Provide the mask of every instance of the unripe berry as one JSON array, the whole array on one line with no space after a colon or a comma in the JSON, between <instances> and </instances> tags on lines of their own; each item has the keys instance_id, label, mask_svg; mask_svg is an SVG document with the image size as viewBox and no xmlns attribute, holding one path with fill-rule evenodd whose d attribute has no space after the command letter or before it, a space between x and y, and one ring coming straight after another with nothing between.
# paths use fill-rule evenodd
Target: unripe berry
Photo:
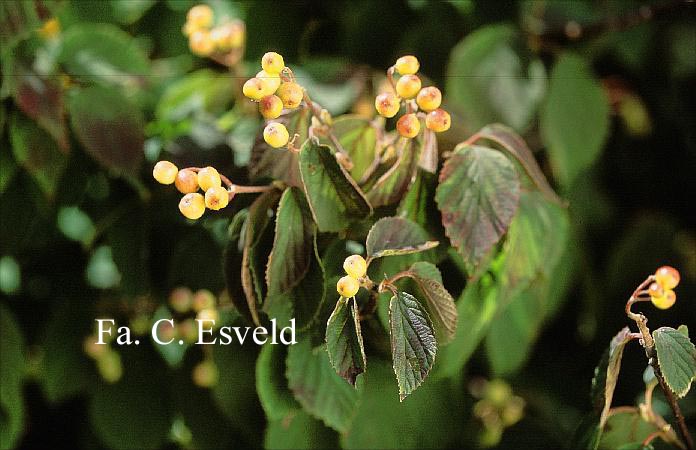
<instances>
[{"instance_id":1,"label":"unripe berry","mask_svg":"<svg viewBox=\"0 0 696 450\"><path fill-rule=\"evenodd\" d=\"M205 202L204 198L201 194L197 193L191 193L185 195L181 200L179 204L179 209L182 214L189 219L195 220L201 217L205 210Z\"/></svg>"},{"instance_id":2,"label":"unripe berry","mask_svg":"<svg viewBox=\"0 0 696 450\"><path fill-rule=\"evenodd\" d=\"M229 201L229 194L227 190L220 186L212 187L206 191L205 195L205 199L206 207L212 210L219 210L224 208L228 205Z\"/></svg>"},{"instance_id":3,"label":"unripe berry","mask_svg":"<svg viewBox=\"0 0 696 450\"><path fill-rule=\"evenodd\" d=\"M192 374L192 378L195 385L204 388L209 388L214 386L217 384L219 376L218 370L216 364L211 360L205 360L194 367Z\"/></svg>"},{"instance_id":4,"label":"unripe berry","mask_svg":"<svg viewBox=\"0 0 696 450\"><path fill-rule=\"evenodd\" d=\"M192 303L193 299L193 295L190 289L186 287L178 287L171 291L169 298L169 304L173 310L179 313L183 313L188 312L191 308Z\"/></svg>"},{"instance_id":5,"label":"unripe berry","mask_svg":"<svg viewBox=\"0 0 696 450\"><path fill-rule=\"evenodd\" d=\"M354 278L348 275L341 278L337 283L337 291L342 297L347 298L354 297L357 293L359 289L360 285L358 281Z\"/></svg>"},{"instance_id":6,"label":"unripe berry","mask_svg":"<svg viewBox=\"0 0 696 450\"><path fill-rule=\"evenodd\" d=\"M657 308L662 309L667 309L674 305L676 299L676 295L673 290L669 289L665 290L663 296L659 297L651 297L651 301Z\"/></svg>"},{"instance_id":7,"label":"unripe berry","mask_svg":"<svg viewBox=\"0 0 696 450\"><path fill-rule=\"evenodd\" d=\"M199 56L208 56L213 53L215 49L215 45L213 41L210 36L210 32L206 30L197 30L190 35L189 40L189 46L191 51L195 54Z\"/></svg>"},{"instance_id":8,"label":"unripe berry","mask_svg":"<svg viewBox=\"0 0 696 450\"><path fill-rule=\"evenodd\" d=\"M263 70L256 73L256 78L263 79L266 83L266 95L271 95L275 93L280 86L282 81L279 74L271 73Z\"/></svg>"},{"instance_id":9,"label":"unripe berry","mask_svg":"<svg viewBox=\"0 0 696 450\"><path fill-rule=\"evenodd\" d=\"M205 309L215 308L216 304L216 298L213 293L206 289L200 289L194 294L192 303L192 307L194 311L199 312Z\"/></svg>"},{"instance_id":10,"label":"unripe berry","mask_svg":"<svg viewBox=\"0 0 696 450\"><path fill-rule=\"evenodd\" d=\"M680 275L678 271L674 268L669 266L662 266L656 270L655 275L655 281L662 286L664 290L673 289L679 284L680 279Z\"/></svg>"},{"instance_id":11,"label":"unripe berry","mask_svg":"<svg viewBox=\"0 0 696 450\"><path fill-rule=\"evenodd\" d=\"M394 65L397 72L401 75L406 75L415 74L419 69L419 63L418 59L414 56L410 55L399 57Z\"/></svg>"},{"instance_id":12,"label":"unripe berry","mask_svg":"<svg viewBox=\"0 0 696 450\"><path fill-rule=\"evenodd\" d=\"M429 112L439 108L442 100L442 95L440 90L437 87L432 86L421 89L417 95L416 101L419 107L424 111Z\"/></svg>"},{"instance_id":13,"label":"unripe berry","mask_svg":"<svg viewBox=\"0 0 696 450\"><path fill-rule=\"evenodd\" d=\"M421 81L419 77L415 75L404 75L397 81L396 86L396 91L399 96L407 99L415 97L421 89Z\"/></svg>"},{"instance_id":14,"label":"unripe berry","mask_svg":"<svg viewBox=\"0 0 696 450\"><path fill-rule=\"evenodd\" d=\"M244 83L243 88L243 94L250 99L258 101L265 96L269 94L266 93L270 90L268 83L265 79L257 78L251 78Z\"/></svg>"},{"instance_id":15,"label":"unripe berry","mask_svg":"<svg viewBox=\"0 0 696 450\"><path fill-rule=\"evenodd\" d=\"M378 113L384 117L391 118L395 116L398 112L400 108L400 100L395 94L388 92L380 94L375 98L375 107Z\"/></svg>"},{"instance_id":16,"label":"unripe berry","mask_svg":"<svg viewBox=\"0 0 696 450\"><path fill-rule=\"evenodd\" d=\"M450 128L451 124L451 118L449 113L442 109L437 109L427 114L426 119L426 127L431 130L437 132L442 132L446 131Z\"/></svg>"},{"instance_id":17,"label":"unripe berry","mask_svg":"<svg viewBox=\"0 0 696 450\"><path fill-rule=\"evenodd\" d=\"M218 172L215 168L209 166L202 169L198 172L197 180L200 187L203 191L206 191L212 187L217 187L221 186L221 180L220 176Z\"/></svg>"},{"instance_id":18,"label":"unripe berry","mask_svg":"<svg viewBox=\"0 0 696 450\"><path fill-rule=\"evenodd\" d=\"M275 148L279 148L284 146L288 143L289 139L289 134L287 128L281 123L274 122L268 124L265 128L263 134L264 139L266 143Z\"/></svg>"},{"instance_id":19,"label":"unripe berry","mask_svg":"<svg viewBox=\"0 0 696 450\"><path fill-rule=\"evenodd\" d=\"M209 5L201 4L193 7L188 11L187 16L187 23L197 28L206 28L211 26L213 22L213 12Z\"/></svg>"},{"instance_id":20,"label":"unripe berry","mask_svg":"<svg viewBox=\"0 0 696 450\"><path fill-rule=\"evenodd\" d=\"M398 131L401 136L409 138L413 138L417 136L420 131L420 122L415 113L408 113L399 118L396 126Z\"/></svg>"},{"instance_id":21,"label":"unripe berry","mask_svg":"<svg viewBox=\"0 0 696 450\"><path fill-rule=\"evenodd\" d=\"M168 185L174 183L178 172L178 168L172 163L168 161L160 161L155 164L153 171L153 176L155 180L162 184Z\"/></svg>"},{"instance_id":22,"label":"unripe berry","mask_svg":"<svg viewBox=\"0 0 696 450\"><path fill-rule=\"evenodd\" d=\"M304 93L302 87L298 83L292 82L286 82L281 84L276 93L281 100L285 108L289 108L293 109L298 107L303 99Z\"/></svg>"},{"instance_id":23,"label":"unripe berry","mask_svg":"<svg viewBox=\"0 0 696 450\"><path fill-rule=\"evenodd\" d=\"M263 55L261 62L263 70L269 73L275 74L279 74L283 69L285 65L283 58L281 55L275 52L268 52Z\"/></svg>"},{"instance_id":24,"label":"unripe berry","mask_svg":"<svg viewBox=\"0 0 696 450\"><path fill-rule=\"evenodd\" d=\"M259 111L264 118L269 119L274 119L279 117L281 113L283 108L283 103L279 96L273 95L269 95L259 100Z\"/></svg>"},{"instance_id":25,"label":"unripe berry","mask_svg":"<svg viewBox=\"0 0 696 450\"><path fill-rule=\"evenodd\" d=\"M198 181L197 174L193 171L189 169L180 170L176 176L174 183L176 187L182 194L186 194L196 192L198 189Z\"/></svg>"},{"instance_id":26,"label":"unripe berry","mask_svg":"<svg viewBox=\"0 0 696 450\"><path fill-rule=\"evenodd\" d=\"M367 269L367 265L365 259L359 255L355 254L348 257L344 260L343 267L346 273L350 276L357 279L364 277Z\"/></svg>"}]
</instances>

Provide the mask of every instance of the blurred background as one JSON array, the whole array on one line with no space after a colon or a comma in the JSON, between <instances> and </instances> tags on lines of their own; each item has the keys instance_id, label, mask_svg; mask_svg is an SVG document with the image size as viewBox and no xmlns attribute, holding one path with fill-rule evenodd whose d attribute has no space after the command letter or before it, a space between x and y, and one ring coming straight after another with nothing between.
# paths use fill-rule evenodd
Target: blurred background
<instances>
[{"instance_id":1,"label":"blurred background","mask_svg":"<svg viewBox=\"0 0 696 450\"><path fill-rule=\"evenodd\" d=\"M182 29L191 0L31 1L2 1L0 23L2 78L0 113L0 431L2 448L147 448L338 447L563 448L590 406L589 392L594 369L610 340L628 321L622 310L632 290L661 264L673 265L683 274L676 305L667 311L649 308L650 327L688 325L696 330L696 95L696 6L684 1L486 1L482 0L210 1L216 16L242 20L246 27L246 47L232 74L220 63L192 54ZM144 334L173 295L226 304L221 261L230 218L251 199L193 225L177 213L178 194L152 181L151 166L160 158L175 160L181 167L213 165L235 180L248 181L251 150L262 121L235 98L233 83L254 74L261 55L270 50L281 53L316 100L335 115L350 112L369 116L385 70L402 54L418 55L423 75L442 89L455 126L441 138L440 149L445 152L487 123L503 122L523 134L558 193L569 202L572 242L567 274L548 319L530 329L523 347L506 348L515 363L493 364L485 342L453 373L427 380L420 390L399 405L389 361L375 359L352 425L339 433L300 409L289 418L267 417L258 398L257 345L204 351L194 345L170 352L152 344L109 350L104 357L88 345L95 317L112 317ZM625 353L614 405L634 405L643 391L644 353L635 348ZM514 406L504 426L487 421L480 401L498 395ZM463 277L451 263L441 267L446 286L456 298L463 289ZM566 153L548 147L555 142L548 129L578 130ZM554 121L565 110L591 110L589 123ZM681 402L692 429L696 427L696 394ZM654 409L669 416L667 404L658 396Z\"/></svg>"}]
</instances>

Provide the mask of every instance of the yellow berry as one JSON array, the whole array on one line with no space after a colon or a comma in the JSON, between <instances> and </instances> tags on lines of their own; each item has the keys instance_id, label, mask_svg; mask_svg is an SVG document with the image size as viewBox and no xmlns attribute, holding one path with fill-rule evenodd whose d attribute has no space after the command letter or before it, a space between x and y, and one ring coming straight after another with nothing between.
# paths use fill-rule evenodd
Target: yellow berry
<instances>
[{"instance_id":1,"label":"yellow berry","mask_svg":"<svg viewBox=\"0 0 696 450\"><path fill-rule=\"evenodd\" d=\"M110 349L96 359L98 371L102 377L106 382L111 384L119 381L123 374L123 370L120 355L119 353Z\"/></svg>"},{"instance_id":2,"label":"yellow berry","mask_svg":"<svg viewBox=\"0 0 696 450\"><path fill-rule=\"evenodd\" d=\"M187 16L187 23L194 27L199 28L206 28L211 26L213 22L213 11L209 6L204 4L200 4L193 7L188 11Z\"/></svg>"},{"instance_id":3,"label":"yellow berry","mask_svg":"<svg viewBox=\"0 0 696 450\"><path fill-rule=\"evenodd\" d=\"M410 75L404 75L397 81L396 86L396 91L399 96L407 99L415 97L421 89L421 81L418 76L409 74Z\"/></svg>"},{"instance_id":4,"label":"yellow berry","mask_svg":"<svg viewBox=\"0 0 696 450\"><path fill-rule=\"evenodd\" d=\"M359 289L360 285L358 281L354 278L348 275L341 278L337 283L337 291L342 297L347 298L354 297L357 293Z\"/></svg>"},{"instance_id":5,"label":"yellow berry","mask_svg":"<svg viewBox=\"0 0 696 450\"><path fill-rule=\"evenodd\" d=\"M279 74L283 69L285 65L283 58L281 55L275 52L268 52L263 55L261 62L263 70L269 73L275 74Z\"/></svg>"},{"instance_id":6,"label":"yellow berry","mask_svg":"<svg viewBox=\"0 0 696 450\"><path fill-rule=\"evenodd\" d=\"M413 138L417 136L420 131L420 122L415 113L408 113L399 118L396 126L398 131L401 136L409 138Z\"/></svg>"},{"instance_id":7,"label":"yellow berry","mask_svg":"<svg viewBox=\"0 0 696 450\"><path fill-rule=\"evenodd\" d=\"M281 113L283 108L283 103L279 96L273 95L268 95L260 100L259 105L259 111L264 118L269 119L274 119L279 117Z\"/></svg>"},{"instance_id":8,"label":"yellow berry","mask_svg":"<svg viewBox=\"0 0 696 450\"><path fill-rule=\"evenodd\" d=\"M198 172L197 178L198 184L203 191L206 191L212 187L217 187L221 186L221 180L220 176L218 172L215 168L209 166L202 169Z\"/></svg>"},{"instance_id":9,"label":"yellow berry","mask_svg":"<svg viewBox=\"0 0 696 450\"><path fill-rule=\"evenodd\" d=\"M355 254L348 257L344 260L343 267L346 273L350 276L357 279L364 277L367 269L367 265L365 259L359 255Z\"/></svg>"},{"instance_id":10,"label":"yellow berry","mask_svg":"<svg viewBox=\"0 0 696 450\"><path fill-rule=\"evenodd\" d=\"M274 122L268 124L265 128L263 132L263 136L266 143L275 148L279 148L284 146L288 143L289 139L289 134L287 128L281 123Z\"/></svg>"},{"instance_id":11,"label":"yellow berry","mask_svg":"<svg viewBox=\"0 0 696 450\"><path fill-rule=\"evenodd\" d=\"M226 52L236 48L240 48L243 45L245 32L243 23L236 21L221 25L212 29L210 33L210 37L218 51L222 52Z\"/></svg>"},{"instance_id":12,"label":"yellow berry","mask_svg":"<svg viewBox=\"0 0 696 450\"><path fill-rule=\"evenodd\" d=\"M442 95L440 90L437 87L432 86L421 89L417 95L416 101L418 105L422 110L427 112L432 111L436 109L440 106L442 99Z\"/></svg>"},{"instance_id":13,"label":"yellow berry","mask_svg":"<svg viewBox=\"0 0 696 450\"><path fill-rule=\"evenodd\" d=\"M200 289L194 294L192 302L192 307L194 311L199 312L205 309L215 308L216 303L216 299L213 293L206 289Z\"/></svg>"},{"instance_id":14,"label":"yellow berry","mask_svg":"<svg viewBox=\"0 0 696 450\"><path fill-rule=\"evenodd\" d=\"M162 184L168 185L174 183L178 172L178 168L172 163L168 161L160 161L156 163L153 169L153 176L155 180Z\"/></svg>"},{"instance_id":15,"label":"yellow berry","mask_svg":"<svg viewBox=\"0 0 696 450\"><path fill-rule=\"evenodd\" d=\"M653 298L658 298L663 296L664 294L664 290L661 285L655 282L654 282L652 283L651 283L648 289L648 294Z\"/></svg>"},{"instance_id":16,"label":"yellow berry","mask_svg":"<svg viewBox=\"0 0 696 450\"><path fill-rule=\"evenodd\" d=\"M177 287L170 293L169 300L170 305L173 310L179 313L184 313L190 310L192 303L193 299L193 295L190 289L186 287Z\"/></svg>"},{"instance_id":17,"label":"yellow berry","mask_svg":"<svg viewBox=\"0 0 696 450\"><path fill-rule=\"evenodd\" d=\"M224 208L228 205L229 199L229 195L228 191L224 188L220 186L215 186L208 189L205 194L205 203L207 207L212 210L219 210Z\"/></svg>"},{"instance_id":18,"label":"yellow berry","mask_svg":"<svg viewBox=\"0 0 696 450\"><path fill-rule=\"evenodd\" d=\"M676 295L673 290L669 289L664 291L664 294L660 297L651 297L651 301L657 308L662 309L667 309L674 305L676 299Z\"/></svg>"},{"instance_id":19,"label":"yellow berry","mask_svg":"<svg viewBox=\"0 0 696 450\"><path fill-rule=\"evenodd\" d=\"M427 114L425 122L427 128L433 131L438 132L442 132L446 131L450 128L451 124L451 118L449 113L442 109L437 109Z\"/></svg>"},{"instance_id":20,"label":"yellow berry","mask_svg":"<svg viewBox=\"0 0 696 450\"><path fill-rule=\"evenodd\" d=\"M210 36L210 32L206 30L197 30L192 33L189 38L189 46L191 51L195 54L199 56L208 56L214 52L215 46L213 41Z\"/></svg>"},{"instance_id":21,"label":"yellow berry","mask_svg":"<svg viewBox=\"0 0 696 450\"><path fill-rule=\"evenodd\" d=\"M395 94L388 92L380 94L375 98L375 107L378 113L384 117L389 118L394 117L398 112L400 108L400 100Z\"/></svg>"},{"instance_id":22,"label":"yellow berry","mask_svg":"<svg viewBox=\"0 0 696 450\"><path fill-rule=\"evenodd\" d=\"M266 93L270 90L268 83L265 79L257 78L251 78L244 83L243 88L243 94L250 99L258 101L265 96L269 94Z\"/></svg>"},{"instance_id":23,"label":"yellow berry","mask_svg":"<svg viewBox=\"0 0 696 450\"><path fill-rule=\"evenodd\" d=\"M211 308L201 310L197 314L196 319L202 321L208 321L219 322L219 313L215 308Z\"/></svg>"},{"instance_id":24,"label":"yellow berry","mask_svg":"<svg viewBox=\"0 0 696 450\"><path fill-rule=\"evenodd\" d=\"M216 364L211 360L205 360L194 367L192 374L193 383L202 388L209 388L214 386L217 384L219 376L218 370Z\"/></svg>"},{"instance_id":25,"label":"yellow berry","mask_svg":"<svg viewBox=\"0 0 696 450\"><path fill-rule=\"evenodd\" d=\"M263 70L256 73L256 78L263 79L266 83L266 95L272 95L277 91L281 84L281 79L279 74L271 73Z\"/></svg>"},{"instance_id":26,"label":"yellow berry","mask_svg":"<svg viewBox=\"0 0 696 450\"><path fill-rule=\"evenodd\" d=\"M674 268L670 266L662 266L656 270L655 275L655 280L664 290L673 289L679 284L680 279L680 275L678 271Z\"/></svg>"},{"instance_id":27,"label":"yellow berry","mask_svg":"<svg viewBox=\"0 0 696 450\"><path fill-rule=\"evenodd\" d=\"M397 72L401 75L406 75L415 74L419 69L419 63L418 59L414 56L410 55L399 57L394 65Z\"/></svg>"},{"instance_id":28,"label":"yellow berry","mask_svg":"<svg viewBox=\"0 0 696 450\"><path fill-rule=\"evenodd\" d=\"M292 82L286 82L281 84L276 93L281 100L285 108L297 108L300 104L303 99L304 95L303 89L298 83Z\"/></svg>"},{"instance_id":29,"label":"yellow berry","mask_svg":"<svg viewBox=\"0 0 696 450\"><path fill-rule=\"evenodd\" d=\"M178 172L174 182L175 186L182 194L186 194L196 192L198 189L198 181L197 174L193 171L189 169L183 169Z\"/></svg>"},{"instance_id":30,"label":"yellow berry","mask_svg":"<svg viewBox=\"0 0 696 450\"><path fill-rule=\"evenodd\" d=\"M196 193L192 193L184 195L181 200L179 204L179 209L182 214L189 219L195 220L201 217L205 210L205 201L203 195Z\"/></svg>"},{"instance_id":31,"label":"yellow berry","mask_svg":"<svg viewBox=\"0 0 696 450\"><path fill-rule=\"evenodd\" d=\"M47 20L42 26L39 30L39 34L45 39L51 39L57 36L60 32L60 21L54 17Z\"/></svg>"}]
</instances>

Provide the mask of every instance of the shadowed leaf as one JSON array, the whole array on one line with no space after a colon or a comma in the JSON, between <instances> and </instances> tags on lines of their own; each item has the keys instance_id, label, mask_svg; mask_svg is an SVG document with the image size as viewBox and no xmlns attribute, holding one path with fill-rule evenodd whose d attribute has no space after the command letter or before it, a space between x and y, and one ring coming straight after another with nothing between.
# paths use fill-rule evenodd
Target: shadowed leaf
<instances>
[{"instance_id":1,"label":"shadowed leaf","mask_svg":"<svg viewBox=\"0 0 696 450\"><path fill-rule=\"evenodd\" d=\"M367 193L368 200L375 207L387 205L397 202L402 198L415 178L418 167L418 163L423 145L423 138L419 136L413 139L401 138L397 141L396 148L398 158L388 170L383 174L379 178Z\"/></svg>"},{"instance_id":2,"label":"shadowed leaf","mask_svg":"<svg viewBox=\"0 0 696 450\"><path fill-rule=\"evenodd\" d=\"M366 241L366 247L368 259L374 259L386 256L401 255L421 252L436 247L439 242L429 240L426 232L416 223L404 218L398 217L386 217L379 220L373 225L368 234Z\"/></svg>"},{"instance_id":3,"label":"shadowed leaf","mask_svg":"<svg viewBox=\"0 0 696 450\"><path fill-rule=\"evenodd\" d=\"M357 306L354 298L348 299L341 297L338 301L334 310L327 323L326 336L327 349L330 362L338 374L354 386L358 375L364 372L366 368L366 360Z\"/></svg>"},{"instance_id":4,"label":"shadowed leaf","mask_svg":"<svg viewBox=\"0 0 696 450\"><path fill-rule=\"evenodd\" d=\"M407 273L409 277L413 279L424 296L425 302L436 333L437 341L440 345L444 345L450 342L454 338L456 331L458 318L457 307L452 297L442 284L442 278L440 272L434 264L426 262L418 262L413 264Z\"/></svg>"}]
</instances>

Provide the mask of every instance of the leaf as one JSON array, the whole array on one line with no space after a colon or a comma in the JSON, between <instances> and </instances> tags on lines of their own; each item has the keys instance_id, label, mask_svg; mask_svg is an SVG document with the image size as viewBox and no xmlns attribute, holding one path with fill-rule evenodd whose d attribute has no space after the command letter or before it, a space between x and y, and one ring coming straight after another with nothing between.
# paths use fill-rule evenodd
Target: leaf
<instances>
[{"instance_id":1,"label":"leaf","mask_svg":"<svg viewBox=\"0 0 696 450\"><path fill-rule=\"evenodd\" d=\"M332 430L324 426L322 422L317 420L302 410L298 410L291 416L283 420L277 420L269 422L266 429L264 443L264 448L269 449L288 449L339 448L336 433Z\"/></svg>"},{"instance_id":2,"label":"leaf","mask_svg":"<svg viewBox=\"0 0 696 450\"><path fill-rule=\"evenodd\" d=\"M178 338L169 345L155 345L154 347L164 360L170 367L177 367L181 365L187 350L190 346L190 343L185 340L183 345L179 345ZM162 319L172 319L172 311L165 305L160 305L155 311L150 322L153 324ZM164 322L159 325L161 330L165 331L166 328L172 329L169 323ZM173 328L175 333L177 332L176 328Z\"/></svg>"},{"instance_id":3,"label":"leaf","mask_svg":"<svg viewBox=\"0 0 696 450\"><path fill-rule=\"evenodd\" d=\"M320 419L328 426L340 432L345 432L350 429L350 425L355 415L359 399L362 395L362 388L354 389L337 374L331 365L324 345L312 349L311 340L307 336L300 339L298 343L288 348L287 367L286 375L288 379L288 384L295 397L307 412Z\"/></svg>"},{"instance_id":4,"label":"leaf","mask_svg":"<svg viewBox=\"0 0 696 450\"><path fill-rule=\"evenodd\" d=\"M67 164L66 158L52 137L20 113L15 113L10 116L9 129L10 140L14 157L18 164L24 168L34 179L43 192L49 197L53 197Z\"/></svg>"},{"instance_id":5,"label":"leaf","mask_svg":"<svg viewBox=\"0 0 696 450\"><path fill-rule=\"evenodd\" d=\"M287 381L285 377L285 363L287 351L286 346L267 344L262 347L256 362L256 389L262 406L269 420L282 420L292 416L298 412L300 406L295 400L287 385Z\"/></svg>"},{"instance_id":6,"label":"leaf","mask_svg":"<svg viewBox=\"0 0 696 450\"><path fill-rule=\"evenodd\" d=\"M334 310L327 323L326 334L327 350L331 364L339 375L354 386L358 375L366 371L366 360L359 316L356 304L355 298L348 299L341 297L338 301Z\"/></svg>"},{"instance_id":7,"label":"leaf","mask_svg":"<svg viewBox=\"0 0 696 450\"><path fill-rule=\"evenodd\" d=\"M391 343L394 370L399 387L399 394L401 402L418 387L428 375L433 365L437 349L437 344L428 314L413 296L404 292L396 292L389 302Z\"/></svg>"},{"instance_id":8,"label":"leaf","mask_svg":"<svg viewBox=\"0 0 696 450\"><path fill-rule=\"evenodd\" d=\"M599 424L600 429L603 429L609 417L609 412L620 369L622 356L624 347L630 340L630 328L624 327L612 340L601 361L595 370L595 374L592 383L592 397L595 408L600 413Z\"/></svg>"},{"instance_id":9,"label":"leaf","mask_svg":"<svg viewBox=\"0 0 696 450\"><path fill-rule=\"evenodd\" d=\"M546 74L542 62L528 53L522 54L517 48L523 48L519 33L513 27L506 25L495 25L482 28L470 34L452 50L447 73L445 90L455 111L461 111L465 122L472 131L494 122L500 122L508 124L517 130L524 130L529 124L546 90Z\"/></svg>"},{"instance_id":10,"label":"leaf","mask_svg":"<svg viewBox=\"0 0 696 450\"><path fill-rule=\"evenodd\" d=\"M381 175L367 193L367 197L373 207L378 207L392 204L400 200L406 192L416 176L420 156L423 145L423 137L411 139L405 138L399 138L396 144L396 150L398 155L397 159L385 173Z\"/></svg>"},{"instance_id":11,"label":"leaf","mask_svg":"<svg viewBox=\"0 0 696 450\"><path fill-rule=\"evenodd\" d=\"M25 356L24 339L14 316L4 305L0 303L0 356L0 377L1 381L0 386L0 418L0 448L13 448L22 435L24 420L24 402L22 392L22 386L25 370Z\"/></svg>"},{"instance_id":12,"label":"leaf","mask_svg":"<svg viewBox=\"0 0 696 450\"><path fill-rule=\"evenodd\" d=\"M520 193L520 182L515 167L502 153L485 147L475 146L458 146L454 153L445 163L441 172L435 198L442 215L442 221L447 235L470 269L479 265L506 232L518 208Z\"/></svg>"},{"instance_id":13,"label":"leaf","mask_svg":"<svg viewBox=\"0 0 696 450\"><path fill-rule=\"evenodd\" d=\"M437 341L440 345L444 345L450 342L454 337L456 332L458 319L457 312L457 307L452 297L442 284L442 278L440 273L436 266L428 262L418 262L412 265L407 275L414 280L422 293L426 302L426 305L435 330Z\"/></svg>"},{"instance_id":14,"label":"leaf","mask_svg":"<svg viewBox=\"0 0 696 450\"><path fill-rule=\"evenodd\" d=\"M155 114L158 119L175 122L180 121L197 113L204 112L215 114L223 113L233 97L233 86L228 77L207 69L202 69L189 74L175 81L167 87L158 102Z\"/></svg>"},{"instance_id":15,"label":"leaf","mask_svg":"<svg viewBox=\"0 0 696 450\"><path fill-rule=\"evenodd\" d=\"M367 169L370 167L374 160L376 147L376 130L369 120L359 116L347 115L342 115L335 119L333 123L333 131L341 145L348 153L354 166L349 170L353 179L360 180Z\"/></svg>"},{"instance_id":16,"label":"leaf","mask_svg":"<svg viewBox=\"0 0 696 450\"><path fill-rule=\"evenodd\" d=\"M300 154L300 171L305 191L315 221L321 232L338 232L348 227L353 220L362 219L371 214L372 209L361 190L342 166L338 164L329 147L324 145L319 145L310 139L302 147Z\"/></svg>"},{"instance_id":17,"label":"leaf","mask_svg":"<svg viewBox=\"0 0 696 450\"><path fill-rule=\"evenodd\" d=\"M638 411L632 411L630 412L620 412L612 414L608 419L600 438L599 443L599 449L614 450L618 450L628 443L635 443L638 449L643 449L641 444L649 435L659 430L654 425L644 420Z\"/></svg>"},{"instance_id":18,"label":"leaf","mask_svg":"<svg viewBox=\"0 0 696 450\"><path fill-rule=\"evenodd\" d=\"M289 187L284 192L280 200L277 212L273 248L269 256L266 272L266 278L268 289L268 295L274 295L288 291L297 285L308 271L312 256L312 244L316 228L303 192L298 188Z\"/></svg>"},{"instance_id":19,"label":"leaf","mask_svg":"<svg viewBox=\"0 0 696 450\"><path fill-rule=\"evenodd\" d=\"M251 313L250 305L247 303L245 291L241 285L240 278L242 271L242 265L244 242L244 229L248 216L248 209L243 209L234 216L228 228L228 236L223 255L223 267L226 289L235 308L247 321L254 322L253 316L257 313Z\"/></svg>"},{"instance_id":20,"label":"leaf","mask_svg":"<svg viewBox=\"0 0 696 450\"><path fill-rule=\"evenodd\" d=\"M559 181L565 186L569 186L578 175L592 164L599 155L609 131L609 103L599 83L594 78L585 60L577 55L566 53L557 60L552 72L549 92L540 115L540 134L549 154L553 170Z\"/></svg>"},{"instance_id":21,"label":"leaf","mask_svg":"<svg viewBox=\"0 0 696 450\"><path fill-rule=\"evenodd\" d=\"M407 219L399 217L385 217L376 221L367 235L366 244L367 255L370 260L386 256L402 255L421 252L436 247L439 243L435 241L428 240L428 235L418 224Z\"/></svg>"},{"instance_id":22,"label":"leaf","mask_svg":"<svg viewBox=\"0 0 696 450\"><path fill-rule=\"evenodd\" d=\"M144 136L144 119L140 109L116 89L95 86L77 90L69 99L68 106L71 117L71 126L77 137L88 153L104 167L124 173L132 173L138 169L143 158Z\"/></svg>"},{"instance_id":23,"label":"leaf","mask_svg":"<svg viewBox=\"0 0 696 450\"><path fill-rule=\"evenodd\" d=\"M110 3L114 16L120 23L127 24L132 24L138 21L156 2L155 0L112 0Z\"/></svg>"},{"instance_id":24,"label":"leaf","mask_svg":"<svg viewBox=\"0 0 696 450\"><path fill-rule=\"evenodd\" d=\"M674 393L680 398L684 397L689 391L692 383L696 377L696 349L688 337L678 330L668 327L662 327L652 332L654 338L659 366L667 384Z\"/></svg>"},{"instance_id":25,"label":"leaf","mask_svg":"<svg viewBox=\"0 0 696 450\"><path fill-rule=\"evenodd\" d=\"M437 183L436 175L427 172L423 170L419 170L414 181L407 192L401 200L397 209L397 215L408 219L421 225L432 233L440 233L441 227L440 223L441 219L440 215L433 200Z\"/></svg>"},{"instance_id":26,"label":"leaf","mask_svg":"<svg viewBox=\"0 0 696 450\"><path fill-rule=\"evenodd\" d=\"M34 1L21 0L23 1L6 1L0 2L0 47L2 47L3 52L10 51L15 44L29 37L31 33L39 27L40 23L36 8L36 5Z\"/></svg>"}]
</instances>

